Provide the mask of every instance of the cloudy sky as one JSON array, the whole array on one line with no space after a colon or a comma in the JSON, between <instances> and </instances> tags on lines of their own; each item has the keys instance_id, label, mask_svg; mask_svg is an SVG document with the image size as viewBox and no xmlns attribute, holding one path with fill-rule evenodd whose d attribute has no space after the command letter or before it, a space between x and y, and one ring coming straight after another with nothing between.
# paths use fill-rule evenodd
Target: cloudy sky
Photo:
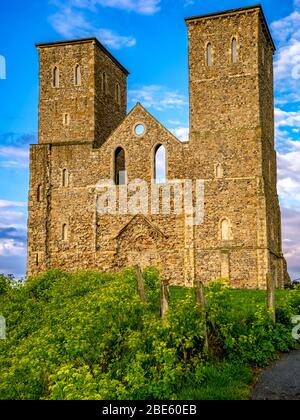
<instances>
[{"instance_id":1,"label":"cloudy sky","mask_svg":"<svg viewBox=\"0 0 300 420\"><path fill-rule=\"evenodd\" d=\"M28 145L37 142L38 64L34 43L45 42L71 38L97 36L131 72L129 80L129 109L138 101L142 102L155 116L181 139L186 139L188 135L188 96L187 33L183 17L250 5L256 1L234 0L33 0L27 2L21 0L2 1L0 12L1 19L0 32L0 254L0 272L21 275L25 274L28 177ZM300 277L300 0L262 0L263 5L277 48L275 60L275 91L276 139L278 155L279 173L278 185L282 208L284 243L285 254L288 260L292 278ZM3 56L6 62L6 79L2 81L3 75Z\"/></svg>"}]
</instances>

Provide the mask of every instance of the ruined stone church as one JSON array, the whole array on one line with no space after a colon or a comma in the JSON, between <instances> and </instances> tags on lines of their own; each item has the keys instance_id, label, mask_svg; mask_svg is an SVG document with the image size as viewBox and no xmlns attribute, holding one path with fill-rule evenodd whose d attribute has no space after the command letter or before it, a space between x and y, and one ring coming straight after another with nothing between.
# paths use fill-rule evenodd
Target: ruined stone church
<instances>
[{"instance_id":1,"label":"ruined stone church","mask_svg":"<svg viewBox=\"0 0 300 420\"><path fill-rule=\"evenodd\" d=\"M139 103L127 115L127 78L129 73L96 38L38 44L40 64L39 131L38 145L31 145L28 238L28 275L32 276L53 268L69 271L83 270L115 271L138 264L142 267L153 266L159 268L164 279L173 284L193 285L195 278L207 282L220 277L229 279L233 287L265 288L267 273L272 273L277 287L283 287L289 280L286 264L282 251L281 216L277 192L277 168L274 144L274 113L273 58L275 47L262 8L255 6L187 18L189 45L190 134L187 142L181 142ZM97 210L97 184L100 179L112 179L119 188L134 179L141 179L149 183L164 183L157 179L157 154L163 148L165 152L165 168L166 180L204 180L204 219L202 224L191 226L185 214L100 214Z\"/></svg>"}]
</instances>

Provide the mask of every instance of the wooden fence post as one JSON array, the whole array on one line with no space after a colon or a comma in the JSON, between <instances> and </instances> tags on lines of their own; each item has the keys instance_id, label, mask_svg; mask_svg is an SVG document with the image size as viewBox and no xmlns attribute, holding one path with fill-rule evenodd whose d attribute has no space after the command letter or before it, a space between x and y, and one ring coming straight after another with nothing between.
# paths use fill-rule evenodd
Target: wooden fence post
<instances>
[{"instance_id":1,"label":"wooden fence post","mask_svg":"<svg viewBox=\"0 0 300 420\"><path fill-rule=\"evenodd\" d=\"M147 297L145 292L144 279L143 279L141 267L138 264L136 267L136 275L138 290L141 299L145 304L147 301Z\"/></svg>"},{"instance_id":2,"label":"wooden fence post","mask_svg":"<svg viewBox=\"0 0 300 420\"><path fill-rule=\"evenodd\" d=\"M169 289L167 285L163 282L161 282L161 298L160 302L161 316L163 318L165 318L169 310Z\"/></svg>"},{"instance_id":3,"label":"wooden fence post","mask_svg":"<svg viewBox=\"0 0 300 420\"><path fill-rule=\"evenodd\" d=\"M271 313L272 319L275 324L276 320L276 311L275 292L276 288L275 287L275 283L273 280L273 275L270 273L268 273L267 276L267 307L268 309Z\"/></svg>"},{"instance_id":4,"label":"wooden fence post","mask_svg":"<svg viewBox=\"0 0 300 420\"><path fill-rule=\"evenodd\" d=\"M208 332L207 323L206 302L203 283L200 281L196 281L195 284L196 303L199 307L203 313L204 329L204 349L205 353L208 353L209 351Z\"/></svg>"}]
</instances>

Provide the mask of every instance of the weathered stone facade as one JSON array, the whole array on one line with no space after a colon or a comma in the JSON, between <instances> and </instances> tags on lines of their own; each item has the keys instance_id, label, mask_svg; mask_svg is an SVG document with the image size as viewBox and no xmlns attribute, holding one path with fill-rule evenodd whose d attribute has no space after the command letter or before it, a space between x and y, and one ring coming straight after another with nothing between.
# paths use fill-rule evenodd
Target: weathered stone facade
<instances>
[{"instance_id":1,"label":"weathered stone facade","mask_svg":"<svg viewBox=\"0 0 300 420\"><path fill-rule=\"evenodd\" d=\"M229 277L234 287L266 287L266 274L272 271L277 287L283 287L289 280L285 260L282 253L281 218L276 186L276 154L274 146L273 57L275 48L261 8L257 6L186 19L189 35L190 106L190 138L188 142L180 142L139 104L126 116L127 72L96 39L91 39L39 45L40 68L39 144L31 147L28 241L28 275L32 276L51 268L59 268L69 271L81 269L116 270L136 264L159 267L164 278L174 284L192 284L196 277L207 282L218 277ZM96 186L100 179L115 179L116 166L125 165L127 181L142 179L150 185L153 181L155 170L155 153L159 144L166 148L167 179L171 180L202 179L205 186L204 223L198 226L189 226L186 214L99 215L96 207L98 192ZM141 136L135 133L136 124L144 124L145 131ZM123 149L122 160L115 164L115 152ZM80 66L80 84L76 74Z\"/></svg>"}]
</instances>

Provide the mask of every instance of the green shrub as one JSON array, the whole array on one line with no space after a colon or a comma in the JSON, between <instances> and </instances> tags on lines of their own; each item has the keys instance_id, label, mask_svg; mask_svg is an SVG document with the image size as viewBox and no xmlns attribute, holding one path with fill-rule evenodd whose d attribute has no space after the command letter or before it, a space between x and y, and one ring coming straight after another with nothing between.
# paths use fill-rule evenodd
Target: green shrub
<instances>
[{"instance_id":1,"label":"green shrub","mask_svg":"<svg viewBox=\"0 0 300 420\"><path fill-rule=\"evenodd\" d=\"M134 272L129 270L116 274L106 274L87 272L68 274L55 270L37 277L18 287L8 279L0 277L0 312L7 320L7 340L0 340L0 399L161 399L175 399L183 395L183 387L209 390L209 376L214 367L217 354L223 367L212 375L213 383L228 383L238 370L235 384L227 395L220 390L216 396L225 399L238 390L238 380L249 384L249 366L263 366L275 357L277 351L287 351L295 345L291 335L290 319L300 308L300 290L284 291L275 326L260 299L263 292L253 291L254 305L243 312L237 302L245 296L242 291L235 294L228 285L221 281L211 283L206 289L208 328L211 352L209 356L204 352L204 313L197 307L193 289L171 288L171 303L168 317L163 320L159 317L160 283L158 273L155 269L148 269L143 273L148 300L146 304L139 299ZM236 397L241 398L247 394L244 388ZM260 303L254 303L257 295Z\"/></svg>"}]
</instances>

